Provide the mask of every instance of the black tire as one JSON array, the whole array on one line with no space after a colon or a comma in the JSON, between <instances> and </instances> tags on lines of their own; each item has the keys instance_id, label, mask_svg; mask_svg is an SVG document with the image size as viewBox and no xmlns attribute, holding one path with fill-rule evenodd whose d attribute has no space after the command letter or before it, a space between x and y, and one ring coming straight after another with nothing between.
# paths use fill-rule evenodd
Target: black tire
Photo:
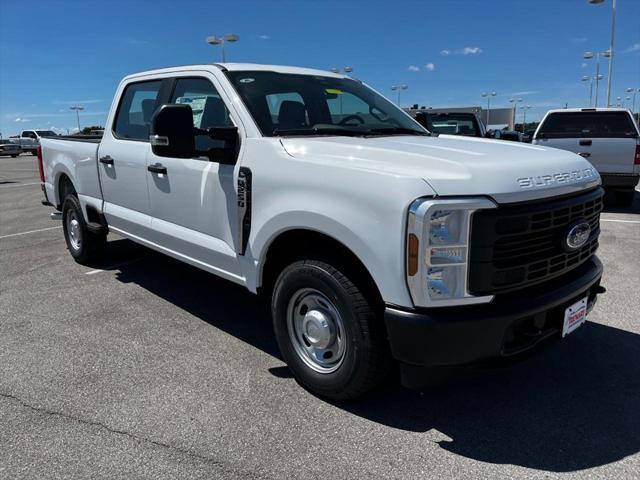
<instances>
[{"instance_id":1,"label":"black tire","mask_svg":"<svg viewBox=\"0 0 640 480\"><path fill-rule=\"evenodd\" d=\"M392 364L383 321L373 304L353 280L335 267L319 260L300 260L283 269L276 282L272 299L272 314L275 333L282 355L297 381L305 388L323 397L333 400L349 400L361 396L385 380ZM309 339L303 334L297 342L296 336L292 318L308 318L301 307L301 313L295 310L302 304L295 304L301 292L312 292L304 295L319 295L330 302L329 310L338 312L341 324L343 352L333 371L319 371L310 366L308 357L299 351L303 340L309 346ZM320 309L327 305L321 304L316 308Z\"/></svg>"},{"instance_id":2,"label":"black tire","mask_svg":"<svg viewBox=\"0 0 640 480\"><path fill-rule=\"evenodd\" d=\"M616 201L619 205L624 206L631 206L634 200L635 194L635 189L629 190L620 190L615 192Z\"/></svg>"},{"instance_id":3,"label":"black tire","mask_svg":"<svg viewBox=\"0 0 640 480\"><path fill-rule=\"evenodd\" d=\"M78 198L73 194L68 194L64 201L62 209L62 220L64 235L68 250L76 262L83 264L92 264L102 258L106 241L106 235L102 233L97 233L90 231L87 227Z\"/></svg>"},{"instance_id":4,"label":"black tire","mask_svg":"<svg viewBox=\"0 0 640 480\"><path fill-rule=\"evenodd\" d=\"M15 155L11 155L12 158L16 158L18 156L16 153Z\"/></svg>"}]
</instances>

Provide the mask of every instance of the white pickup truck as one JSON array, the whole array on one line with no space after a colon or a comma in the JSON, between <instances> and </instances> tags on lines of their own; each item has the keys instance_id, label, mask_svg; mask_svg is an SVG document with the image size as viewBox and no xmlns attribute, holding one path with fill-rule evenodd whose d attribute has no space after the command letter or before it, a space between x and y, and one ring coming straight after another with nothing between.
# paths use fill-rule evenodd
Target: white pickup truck
<instances>
[{"instance_id":1,"label":"white pickup truck","mask_svg":"<svg viewBox=\"0 0 640 480\"><path fill-rule=\"evenodd\" d=\"M640 132L631 112L627 109L615 108L582 108L580 109L568 109L550 110L544 117L533 136L533 144L572 151L584 157L596 168L601 176L604 188L613 192L620 204L629 205L633 202L636 187L640 179Z\"/></svg>"},{"instance_id":2,"label":"white pickup truck","mask_svg":"<svg viewBox=\"0 0 640 480\"><path fill-rule=\"evenodd\" d=\"M479 363L494 357L514 357L548 340L561 338L582 324L601 291L602 265L596 256L603 193L597 171L582 157L562 150L482 139L432 135L401 110L359 80L320 70L249 64L212 64L161 69L128 76L119 84L102 139L63 137L43 139L39 156L44 203L61 210L65 238L71 255L79 262L90 262L103 254L107 232L113 232L271 298L273 327L283 357L302 386L331 399L356 398L383 380L397 360L404 385L420 385L425 368Z\"/></svg>"},{"instance_id":3,"label":"white pickup truck","mask_svg":"<svg viewBox=\"0 0 640 480\"><path fill-rule=\"evenodd\" d=\"M54 131L48 130L25 130L21 132L20 136L11 137L10 140L20 146L23 152L28 152L35 155L41 139L45 137L53 137L57 135Z\"/></svg>"}]
</instances>

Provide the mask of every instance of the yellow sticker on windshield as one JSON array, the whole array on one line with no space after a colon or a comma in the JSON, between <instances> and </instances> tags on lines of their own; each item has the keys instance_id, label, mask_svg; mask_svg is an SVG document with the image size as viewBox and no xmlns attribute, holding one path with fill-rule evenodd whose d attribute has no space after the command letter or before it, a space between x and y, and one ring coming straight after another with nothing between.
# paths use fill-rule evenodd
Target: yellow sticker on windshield
<instances>
[{"instance_id":1,"label":"yellow sticker on windshield","mask_svg":"<svg viewBox=\"0 0 640 480\"><path fill-rule=\"evenodd\" d=\"M344 92L340 90L336 89L327 88L326 90L325 88L325 92L329 94L343 94Z\"/></svg>"}]
</instances>

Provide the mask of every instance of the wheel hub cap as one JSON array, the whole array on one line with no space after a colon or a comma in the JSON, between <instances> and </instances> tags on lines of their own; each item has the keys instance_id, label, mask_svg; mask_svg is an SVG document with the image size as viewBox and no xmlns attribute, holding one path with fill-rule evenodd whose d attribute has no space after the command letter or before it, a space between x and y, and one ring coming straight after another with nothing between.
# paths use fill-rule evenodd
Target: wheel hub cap
<instances>
[{"instance_id":1,"label":"wheel hub cap","mask_svg":"<svg viewBox=\"0 0 640 480\"><path fill-rule=\"evenodd\" d=\"M331 373L338 369L344 360L346 348L345 328L339 310L323 293L315 289L307 288L298 291L292 296L288 306L287 315L287 327L290 339L296 353L307 366L320 373Z\"/></svg>"},{"instance_id":2,"label":"wheel hub cap","mask_svg":"<svg viewBox=\"0 0 640 480\"><path fill-rule=\"evenodd\" d=\"M80 224L73 214L70 214L67 220L67 229L71 246L76 250L80 249L81 241L81 231Z\"/></svg>"}]
</instances>

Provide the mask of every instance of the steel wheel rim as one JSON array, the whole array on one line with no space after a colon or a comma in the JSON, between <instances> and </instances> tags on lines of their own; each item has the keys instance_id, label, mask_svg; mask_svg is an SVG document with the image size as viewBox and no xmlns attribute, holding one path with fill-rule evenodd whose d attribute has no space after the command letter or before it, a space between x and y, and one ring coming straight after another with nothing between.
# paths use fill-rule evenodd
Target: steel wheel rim
<instances>
[{"instance_id":1,"label":"steel wheel rim","mask_svg":"<svg viewBox=\"0 0 640 480\"><path fill-rule=\"evenodd\" d=\"M79 250L81 246L82 242L82 236L80 224L78 220L74 211L70 211L67 215L67 219L66 223L69 242L74 250Z\"/></svg>"},{"instance_id":2,"label":"steel wheel rim","mask_svg":"<svg viewBox=\"0 0 640 480\"><path fill-rule=\"evenodd\" d=\"M346 338L344 324L338 309L324 294L317 290L310 288L306 288L297 291L290 299L287 310L287 328L290 340L297 355L307 366L316 372L326 374L334 372L340 367L344 360L346 349Z\"/></svg>"}]
</instances>

